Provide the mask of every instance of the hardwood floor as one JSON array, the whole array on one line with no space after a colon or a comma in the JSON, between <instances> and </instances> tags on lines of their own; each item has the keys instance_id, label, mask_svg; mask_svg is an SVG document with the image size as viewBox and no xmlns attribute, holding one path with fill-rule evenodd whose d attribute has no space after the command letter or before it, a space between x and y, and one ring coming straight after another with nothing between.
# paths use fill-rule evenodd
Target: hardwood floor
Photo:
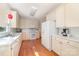
<instances>
[{"instance_id":1,"label":"hardwood floor","mask_svg":"<svg viewBox=\"0 0 79 59\"><path fill-rule=\"evenodd\" d=\"M19 56L57 56L57 54L53 52L48 51L46 48L41 45L41 43L40 39L35 39L37 40L26 40L22 41L21 50L20 48Z\"/></svg>"}]
</instances>

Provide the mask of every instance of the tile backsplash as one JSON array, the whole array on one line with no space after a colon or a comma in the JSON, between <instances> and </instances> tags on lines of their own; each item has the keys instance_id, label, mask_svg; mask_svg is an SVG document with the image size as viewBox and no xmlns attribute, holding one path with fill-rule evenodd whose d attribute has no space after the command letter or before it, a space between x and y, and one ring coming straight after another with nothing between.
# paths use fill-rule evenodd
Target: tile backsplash
<instances>
[{"instance_id":1,"label":"tile backsplash","mask_svg":"<svg viewBox=\"0 0 79 59\"><path fill-rule=\"evenodd\" d=\"M57 30L56 34L57 32L57 35L61 35L62 29L63 28L56 28Z\"/></svg>"},{"instance_id":2,"label":"tile backsplash","mask_svg":"<svg viewBox=\"0 0 79 59\"><path fill-rule=\"evenodd\" d=\"M74 37L79 37L79 27L72 27L70 28L69 29L69 34L73 36ZM57 34L59 35L63 35L61 33L63 28L57 28Z\"/></svg>"},{"instance_id":3,"label":"tile backsplash","mask_svg":"<svg viewBox=\"0 0 79 59\"><path fill-rule=\"evenodd\" d=\"M70 32L72 36L77 37L79 37L79 27L72 27L74 28L70 28Z\"/></svg>"}]
</instances>

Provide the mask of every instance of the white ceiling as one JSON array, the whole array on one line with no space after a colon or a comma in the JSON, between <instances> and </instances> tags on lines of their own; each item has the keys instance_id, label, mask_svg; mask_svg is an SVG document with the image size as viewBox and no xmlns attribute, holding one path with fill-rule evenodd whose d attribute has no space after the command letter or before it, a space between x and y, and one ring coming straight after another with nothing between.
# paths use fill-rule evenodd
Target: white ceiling
<instances>
[{"instance_id":1,"label":"white ceiling","mask_svg":"<svg viewBox=\"0 0 79 59\"><path fill-rule=\"evenodd\" d=\"M52 10L60 4L52 3L18 3L14 4L10 3L12 4L7 4L9 5L11 9L18 11L18 13L19 13L21 17L35 19L39 19L44 17L48 12ZM36 7L37 9L37 10L34 16L31 16L30 14L32 7Z\"/></svg>"}]
</instances>

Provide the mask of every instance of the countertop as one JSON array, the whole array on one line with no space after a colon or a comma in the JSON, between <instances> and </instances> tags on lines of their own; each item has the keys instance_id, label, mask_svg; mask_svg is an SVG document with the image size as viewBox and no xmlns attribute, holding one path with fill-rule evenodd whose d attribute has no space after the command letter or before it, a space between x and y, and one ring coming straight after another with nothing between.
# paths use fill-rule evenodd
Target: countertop
<instances>
[{"instance_id":1,"label":"countertop","mask_svg":"<svg viewBox=\"0 0 79 59\"><path fill-rule=\"evenodd\" d=\"M16 36L12 37L6 37L0 38L0 46L5 45L9 45L13 43L21 34L22 33L16 33Z\"/></svg>"},{"instance_id":2,"label":"countertop","mask_svg":"<svg viewBox=\"0 0 79 59\"><path fill-rule=\"evenodd\" d=\"M68 37L65 36L57 35L57 37L61 37L66 39L67 40L76 41L74 42L79 42L79 37L70 37L66 36Z\"/></svg>"}]
</instances>

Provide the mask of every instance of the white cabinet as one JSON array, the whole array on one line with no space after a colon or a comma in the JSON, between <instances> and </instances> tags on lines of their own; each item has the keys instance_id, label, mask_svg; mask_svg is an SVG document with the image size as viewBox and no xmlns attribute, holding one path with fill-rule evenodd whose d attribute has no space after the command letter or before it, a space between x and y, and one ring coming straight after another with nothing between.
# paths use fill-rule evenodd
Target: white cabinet
<instances>
[{"instance_id":1,"label":"white cabinet","mask_svg":"<svg viewBox=\"0 0 79 59\"><path fill-rule=\"evenodd\" d=\"M78 27L79 25L79 4L66 4L65 7L65 17L66 21L64 22L66 22L66 26L69 27Z\"/></svg>"},{"instance_id":2,"label":"white cabinet","mask_svg":"<svg viewBox=\"0 0 79 59\"><path fill-rule=\"evenodd\" d=\"M64 27L65 25L64 12L65 12L64 9L64 4L57 7L59 8L56 8L56 27Z\"/></svg>"},{"instance_id":3,"label":"white cabinet","mask_svg":"<svg viewBox=\"0 0 79 59\"><path fill-rule=\"evenodd\" d=\"M56 27L78 27L79 25L79 4L62 4L56 8Z\"/></svg>"},{"instance_id":4,"label":"white cabinet","mask_svg":"<svg viewBox=\"0 0 79 59\"><path fill-rule=\"evenodd\" d=\"M18 56L18 42L16 42L18 41L14 42L11 49L12 49L12 56Z\"/></svg>"},{"instance_id":5,"label":"white cabinet","mask_svg":"<svg viewBox=\"0 0 79 59\"><path fill-rule=\"evenodd\" d=\"M63 54L63 50L64 44L68 41L61 37L56 37L56 39L52 39L52 50L54 51L59 55L63 55L62 52ZM65 49L65 48L64 47L64 49ZM64 52L65 52L65 51L64 50Z\"/></svg>"},{"instance_id":6,"label":"white cabinet","mask_svg":"<svg viewBox=\"0 0 79 59\"><path fill-rule=\"evenodd\" d=\"M40 33L39 29L33 28L26 28L28 29L23 29L22 34L23 41L24 40L30 40L39 39L40 37Z\"/></svg>"},{"instance_id":7,"label":"white cabinet","mask_svg":"<svg viewBox=\"0 0 79 59\"><path fill-rule=\"evenodd\" d=\"M7 45L4 45L0 46L0 56L18 56L21 45L21 36L20 36L16 39L14 40L16 41L14 41L10 44L7 43Z\"/></svg>"},{"instance_id":8,"label":"white cabinet","mask_svg":"<svg viewBox=\"0 0 79 59\"><path fill-rule=\"evenodd\" d=\"M61 36L57 36L56 39L53 39L52 44L53 44L52 47L53 47L52 50L56 52L58 54L64 56L79 56L79 50L78 52L79 48L79 42L76 42L69 39Z\"/></svg>"},{"instance_id":9,"label":"white cabinet","mask_svg":"<svg viewBox=\"0 0 79 59\"><path fill-rule=\"evenodd\" d=\"M56 53L60 55L61 53L61 48L59 47L62 47L62 44L59 40L59 38L55 38L57 39L52 39L52 50L56 52Z\"/></svg>"},{"instance_id":10,"label":"white cabinet","mask_svg":"<svg viewBox=\"0 0 79 59\"><path fill-rule=\"evenodd\" d=\"M40 39L40 31L38 31L40 30L36 31L36 35L35 33L36 39Z\"/></svg>"},{"instance_id":11,"label":"white cabinet","mask_svg":"<svg viewBox=\"0 0 79 59\"><path fill-rule=\"evenodd\" d=\"M63 57L64 56L77 56L78 55L79 57L79 50L78 52L79 48L77 48L74 46L68 44L64 44L62 52Z\"/></svg>"},{"instance_id":12,"label":"white cabinet","mask_svg":"<svg viewBox=\"0 0 79 59\"><path fill-rule=\"evenodd\" d=\"M21 35L20 38L19 36L11 46L12 54L12 56L18 56L20 50L21 44Z\"/></svg>"},{"instance_id":13,"label":"white cabinet","mask_svg":"<svg viewBox=\"0 0 79 59\"><path fill-rule=\"evenodd\" d=\"M11 47L6 45L4 46L0 46L0 56L10 56L12 52L11 51Z\"/></svg>"}]
</instances>

